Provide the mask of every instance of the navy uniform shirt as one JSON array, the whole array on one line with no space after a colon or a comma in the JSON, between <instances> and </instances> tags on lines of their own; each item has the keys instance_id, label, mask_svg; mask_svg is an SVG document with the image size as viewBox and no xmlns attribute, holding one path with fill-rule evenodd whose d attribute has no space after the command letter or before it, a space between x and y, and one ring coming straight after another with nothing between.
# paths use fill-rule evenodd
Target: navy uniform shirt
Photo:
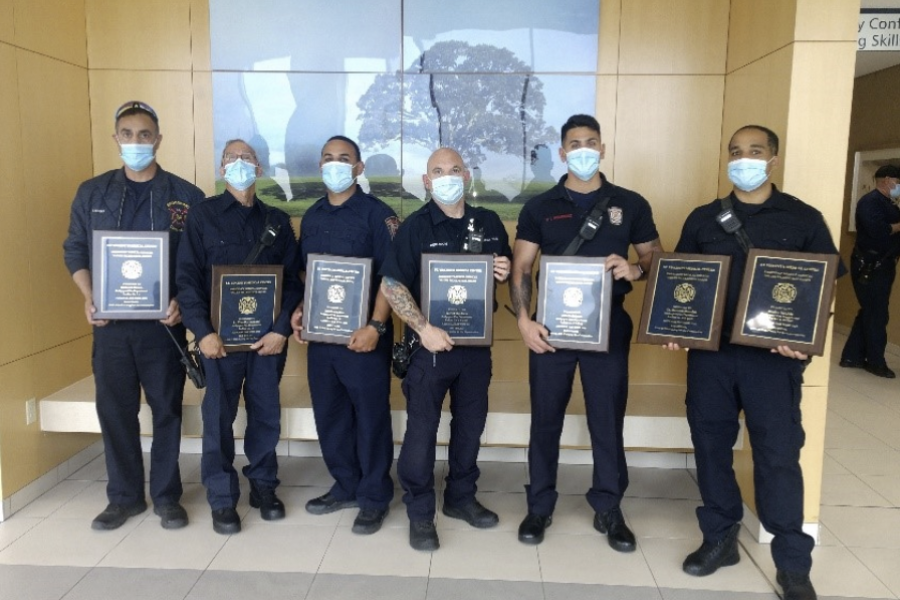
<instances>
[{"instance_id":1,"label":"navy uniform shirt","mask_svg":"<svg viewBox=\"0 0 900 600\"><path fill-rule=\"evenodd\" d=\"M252 207L244 207L227 189L222 195L208 199L193 208L179 252L177 264L178 298L184 323L194 334L198 341L214 331L210 317L210 303L213 265L241 265L259 240L266 225L267 214L269 224L280 229L271 247L264 247L254 264L263 265L283 265L281 311L273 326L274 331L287 337L291 335L290 316L302 298L303 288L299 278L299 267L296 249L297 244L289 217L284 211L267 206L255 197Z\"/></svg>"},{"instance_id":2,"label":"navy uniform shirt","mask_svg":"<svg viewBox=\"0 0 900 600\"><path fill-rule=\"evenodd\" d=\"M577 252L576 256L605 257L614 254L627 258L630 245L651 242L659 237L653 218L651 206L641 195L610 183L601 172L602 184L595 198L609 197L609 202L601 226L592 240L585 241ZM561 256L576 236L595 203L578 204L564 186L568 174L562 177L556 186L527 202L520 213L517 228L517 239L537 244L544 256ZM613 281L613 296L623 296L632 290L631 283L623 279Z\"/></svg>"},{"instance_id":3,"label":"navy uniform shirt","mask_svg":"<svg viewBox=\"0 0 900 600\"><path fill-rule=\"evenodd\" d=\"M876 258L900 256L900 234L892 234L891 225L900 222L900 208L875 188L858 200L855 215L857 230L856 248L864 255L870 255Z\"/></svg>"},{"instance_id":4,"label":"navy uniform shirt","mask_svg":"<svg viewBox=\"0 0 900 600\"><path fill-rule=\"evenodd\" d=\"M449 218L432 200L406 218L399 228L390 252L381 269L380 275L396 280L408 289L420 307L421 259L422 254L454 254L463 252L463 244L467 241L469 221L473 218L476 229L481 228L484 235L481 254L494 254L511 258L508 235L502 222L497 214L485 208L476 208L466 204L464 216L458 219Z\"/></svg>"},{"instance_id":5,"label":"navy uniform shirt","mask_svg":"<svg viewBox=\"0 0 900 600\"><path fill-rule=\"evenodd\" d=\"M170 294L174 297L177 292L175 272L176 256L189 211L204 199L204 194L198 187L164 170L157 164L157 171L152 180L137 186L141 191L141 198L137 197L126 176L123 168L112 170L81 183L72 204L68 235L63 245L65 263L71 275L82 269L91 269L93 234L95 230L146 231L169 230L170 258Z\"/></svg>"},{"instance_id":6,"label":"navy uniform shirt","mask_svg":"<svg viewBox=\"0 0 900 600\"><path fill-rule=\"evenodd\" d=\"M329 203L327 196L320 199L306 212L301 221L299 251L301 255L301 270L306 270L307 258L310 253L373 259L373 274L370 301L370 311L374 303L381 279L377 275L389 252L392 239L399 226L399 221L393 209L377 198L367 194L357 185L355 193L338 207Z\"/></svg>"},{"instance_id":7,"label":"navy uniform shirt","mask_svg":"<svg viewBox=\"0 0 900 600\"><path fill-rule=\"evenodd\" d=\"M743 226L755 248L822 254L834 254L838 253L823 217L819 211L796 198L780 191L773 185L772 195L761 205L743 203L732 193L731 198L735 215ZM686 253L727 255L731 257L731 263L722 333L725 340L730 337L746 264L747 255L741 247L735 235L725 232L716 220L716 216L722 212L721 202L717 199L693 210L687 218L675 252ZM839 275L847 271L841 263Z\"/></svg>"}]
</instances>

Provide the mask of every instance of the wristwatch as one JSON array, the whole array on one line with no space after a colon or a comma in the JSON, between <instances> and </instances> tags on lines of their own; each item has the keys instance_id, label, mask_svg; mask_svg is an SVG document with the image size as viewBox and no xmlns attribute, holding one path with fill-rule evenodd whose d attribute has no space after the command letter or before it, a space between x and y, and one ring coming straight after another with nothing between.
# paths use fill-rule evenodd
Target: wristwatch
<instances>
[{"instance_id":1,"label":"wristwatch","mask_svg":"<svg viewBox=\"0 0 900 600\"><path fill-rule=\"evenodd\" d=\"M643 268L639 262L638 262L634 264L639 270L639 274L638 279L642 279L645 274L645 272Z\"/></svg>"},{"instance_id":2,"label":"wristwatch","mask_svg":"<svg viewBox=\"0 0 900 600\"><path fill-rule=\"evenodd\" d=\"M373 327L377 332L379 336L385 334L387 330L386 324L384 322L372 319L368 323L368 325Z\"/></svg>"}]
</instances>

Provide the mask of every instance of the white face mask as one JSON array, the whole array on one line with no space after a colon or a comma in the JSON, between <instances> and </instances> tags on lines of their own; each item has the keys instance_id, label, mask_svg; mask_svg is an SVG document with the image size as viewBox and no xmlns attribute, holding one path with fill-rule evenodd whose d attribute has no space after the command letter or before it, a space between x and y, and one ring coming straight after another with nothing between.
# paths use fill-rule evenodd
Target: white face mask
<instances>
[{"instance_id":1,"label":"white face mask","mask_svg":"<svg viewBox=\"0 0 900 600\"><path fill-rule=\"evenodd\" d=\"M580 148L566 153L566 159L568 170L578 178L583 181L590 181L599 170L600 160L600 152L590 148Z\"/></svg>"},{"instance_id":2,"label":"white face mask","mask_svg":"<svg viewBox=\"0 0 900 600\"><path fill-rule=\"evenodd\" d=\"M728 165L728 176L732 183L739 189L746 192L750 192L762 186L768 178L767 167L770 162L760 159L742 158L730 162Z\"/></svg>"},{"instance_id":3,"label":"white face mask","mask_svg":"<svg viewBox=\"0 0 900 600\"><path fill-rule=\"evenodd\" d=\"M462 176L454 175L448 175L431 180L432 187L431 192L432 197L438 202L445 205L455 205L462 197L464 193L464 180Z\"/></svg>"},{"instance_id":4,"label":"white face mask","mask_svg":"<svg viewBox=\"0 0 900 600\"><path fill-rule=\"evenodd\" d=\"M353 165L336 161L332 161L323 164L321 168L323 182L330 191L337 194L346 190L353 184L354 180L352 173Z\"/></svg>"},{"instance_id":5,"label":"white face mask","mask_svg":"<svg viewBox=\"0 0 900 600\"><path fill-rule=\"evenodd\" d=\"M890 197L895 200L899 198L900 198L900 183L898 183L893 186L889 192Z\"/></svg>"}]
</instances>

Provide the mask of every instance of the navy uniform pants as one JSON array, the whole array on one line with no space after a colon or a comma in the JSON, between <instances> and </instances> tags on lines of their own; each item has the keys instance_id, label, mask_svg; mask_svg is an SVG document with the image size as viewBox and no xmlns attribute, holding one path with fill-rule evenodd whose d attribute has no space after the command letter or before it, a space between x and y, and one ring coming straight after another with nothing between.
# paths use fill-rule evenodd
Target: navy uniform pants
<instances>
[{"instance_id":1,"label":"navy uniform pants","mask_svg":"<svg viewBox=\"0 0 900 600\"><path fill-rule=\"evenodd\" d=\"M576 365L579 369L585 400L586 417L591 440L594 468L591 488L585 496L595 512L604 512L619 505L629 482L623 443L623 428L628 389L628 359L633 323L619 300L613 303L610 320L609 351L605 353L576 350L561 350L543 354L529 353L529 374L531 405L531 423L528 462L530 483L526 487L529 513L545 516L552 515L558 496L556 488L560 442L566 409L570 399Z\"/></svg>"},{"instance_id":2,"label":"navy uniform pants","mask_svg":"<svg viewBox=\"0 0 900 600\"><path fill-rule=\"evenodd\" d=\"M103 437L108 478L107 495L110 503L129 505L144 500L144 470L138 417L142 386L152 414L153 438L150 456L150 495L153 503L160 506L178 502L183 494L178 462L181 437L182 408L185 374L175 345L166 332L165 326L155 321L112 321L105 326L94 328L92 363L96 388L96 408ZM172 328L173 335L184 345L185 331L183 325Z\"/></svg>"},{"instance_id":3,"label":"navy uniform pants","mask_svg":"<svg viewBox=\"0 0 900 600\"><path fill-rule=\"evenodd\" d=\"M473 501L477 490L476 482L480 474L477 464L481 436L484 430L488 408L488 389L492 373L491 349L487 347L467 347L459 346L450 351L433 354L422 348L412 355L407 376L403 379L402 389L407 401L407 420L406 431L398 462L398 476L405 493L403 498L410 521L432 521L435 513L434 470L436 441L443 400L449 390L451 417L448 456L449 472L444 493L444 503L449 506L462 507Z\"/></svg>"},{"instance_id":4,"label":"navy uniform pants","mask_svg":"<svg viewBox=\"0 0 900 600\"><path fill-rule=\"evenodd\" d=\"M763 349L734 345L724 341L718 352L690 350L688 360L687 389L687 415L695 451L699 487L704 504L696 510L704 540L717 542L733 524L740 522L743 516L742 499L733 468L733 448L739 432L738 414L743 410L752 448L756 508L760 521L767 531L774 535L771 550L777 568L794 572L809 573L814 540L802 531L804 487L799 458L805 439L800 408L803 363Z\"/></svg>"},{"instance_id":5,"label":"navy uniform pants","mask_svg":"<svg viewBox=\"0 0 900 600\"><path fill-rule=\"evenodd\" d=\"M235 507L240 495L238 476L234 467L235 449L233 429L240 397L243 391L247 420L244 438L244 450L249 462L242 473L260 489L273 489L278 486L276 448L280 435L280 402L279 385L288 352L286 347L280 355L262 357L255 352L231 352L226 357L217 359L202 359L206 374L207 386L201 408L203 427L201 470L202 481L207 490L207 498L212 510Z\"/></svg>"},{"instance_id":6,"label":"navy uniform pants","mask_svg":"<svg viewBox=\"0 0 900 600\"><path fill-rule=\"evenodd\" d=\"M382 335L374 351L367 353L354 352L341 345L318 343L310 343L308 347L308 380L317 432L324 460L335 482L330 491L333 496L342 501L356 499L362 509L385 510L393 499L393 484L390 474L393 457L393 440L390 407L390 353L393 336L387 333Z\"/></svg>"},{"instance_id":7,"label":"navy uniform pants","mask_svg":"<svg viewBox=\"0 0 900 600\"><path fill-rule=\"evenodd\" d=\"M859 277L862 264L857 260L853 260L851 266L851 275L854 291L860 306L859 310L842 353L841 359L857 363L866 362L874 366L885 366L885 350L887 343L887 326L889 319L889 301L896 273L896 263L890 260L871 273L868 283L860 282Z\"/></svg>"}]
</instances>

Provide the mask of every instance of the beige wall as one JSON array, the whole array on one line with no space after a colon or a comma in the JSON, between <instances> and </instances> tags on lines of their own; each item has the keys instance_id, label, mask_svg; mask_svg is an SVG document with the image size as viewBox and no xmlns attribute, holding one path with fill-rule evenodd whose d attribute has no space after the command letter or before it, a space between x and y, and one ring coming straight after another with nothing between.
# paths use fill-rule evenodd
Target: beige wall
<instances>
[{"instance_id":1,"label":"beige wall","mask_svg":"<svg viewBox=\"0 0 900 600\"><path fill-rule=\"evenodd\" d=\"M125 99L144 99L159 111L164 139L158 156L161 165L212 192L212 104L207 0L155 0L135 28L131 6L118 0L48 1L0 0L0 64L27 70L15 77L16 90L0 90L0 133L24 142L25 152L0 165L18 174L0 195L3 256L21 256L19 261L2 260L2 275L23 283L13 287L24 310L10 334L0 337L0 370L16 385L0 385L0 449L5 498L42 472L40 464L15 477L14 444L6 442L9 421L24 422L24 398L45 394L88 373L89 334L76 293L61 263L59 245L65 233L68 205L78 180L120 165L111 139L113 110ZM738 126L754 120L773 127L785 139L784 166L776 181L824 211L834 231L839 227L841 174L825 170L830 153L844 154L855 48L851 48L857 0L603 0L595 114L601 122L607 152L602 168L616 183L639 191L651 201L664 246L673 248L689 210L727 190L723 157L728 135ZM637 384L684 384L684 353L668 353L651 346L632 347L631 382ZM809 442L804 464L809 472L820 471L828 361L818 359L808 373L805 409L814 400L819 410L806 409ZM526 352L511 318L501 311L496 324L495 378L526 381ZM64 175L44 182L35 172L48 161L39 137L62 132L71 143L67 147L53 146L53 166ZM52 227L53 244L29 244L22 231L11 224L24 220ZM77 436L60 436L41 444L64 458L86 442ZM811 476L806 518L816 520L819 479ZM25 195L25 180L41 189L41 204L12 202ZM638 319L644 284L638 284L626 303L633 318ZM294 345L287 373L301 374L305 367L303 352ZM41 282L34 284L19 265L40 262ZM829 63L829 94L822 94L818 66ZM46 110L58 90L65 89L65 109ZM833 124L822 141L821 122ZM681 406L684 397L671 397L664 401ZM50 299L55 299L53 316L47 316ZM504 286L498 299L504 303L508 296ZM46 378L48 364L57 379ZM15 14L15 28L5 16ZM527 412L527 397L519 401Z\"/></svg>"},{"instance_id":2,"label":"beige wall","mask_svg":"<svg viewBox=\"0 0 900 600\"><path fill-rule=\"evenodd\" d=\"M7 314L0 329L0 494L6 498L95 440L96 435L42 435L37 422L26 426L26 400L42 397L90 373L90 332L84 321L82 302L63 264L61 245L67 231L69 207L78 183L91 175L92 166L84 3L80 1L52 2L48 0L1 0L0 5L0 73L4 74L0 94L0 137L3 141L0 175L0 271Z\"/></svg>"},{"instance_id":3,"label":"beige wall","mask_svg":"<svg viewBox=\"0 0 900 600\"><path fill-rule=\"evenodd\" d=\"M845 162L855 59L855 25L859 7L858 0L732 0L728 70L726 77L719 192L724 193L729 187L725 171L727 161L724 151L731 133L741 125L754 122L766 125L779 133L782 141L780 171L773 177L779 186L817 208L823 213L835 239L841 223L841 201L844 172L832 166ZM805 375L802 407L807 440L801 459L806 484L805 515L808 522L818 521L828 388L829 360L815 359ZM752 465L749 446L736 457L735 466L746 502L753 507ZM823 95L821 87L822 65L828 65L828 93Z\"/></svg>"},{"instance_id":4,"label":"beige wall","mask_svg":"<svg viewBox=\"0 0 900 600\"><path fill-rule=\"evenodd\" d=\"M848 154L846 160L846 180L844 188L840 241L841 254L848 262L857 235L847 231L849 209L851 201L854 156L856 152L900 147L900 75L900 65L856 79L854 89ZM859 306L854 294L851 281L847 277L839 283L835 318L837 323L850 328ZM895 294L892 304L887 337L891 343L900 345L900 301Z\"/></svg>"}]
</instances>

